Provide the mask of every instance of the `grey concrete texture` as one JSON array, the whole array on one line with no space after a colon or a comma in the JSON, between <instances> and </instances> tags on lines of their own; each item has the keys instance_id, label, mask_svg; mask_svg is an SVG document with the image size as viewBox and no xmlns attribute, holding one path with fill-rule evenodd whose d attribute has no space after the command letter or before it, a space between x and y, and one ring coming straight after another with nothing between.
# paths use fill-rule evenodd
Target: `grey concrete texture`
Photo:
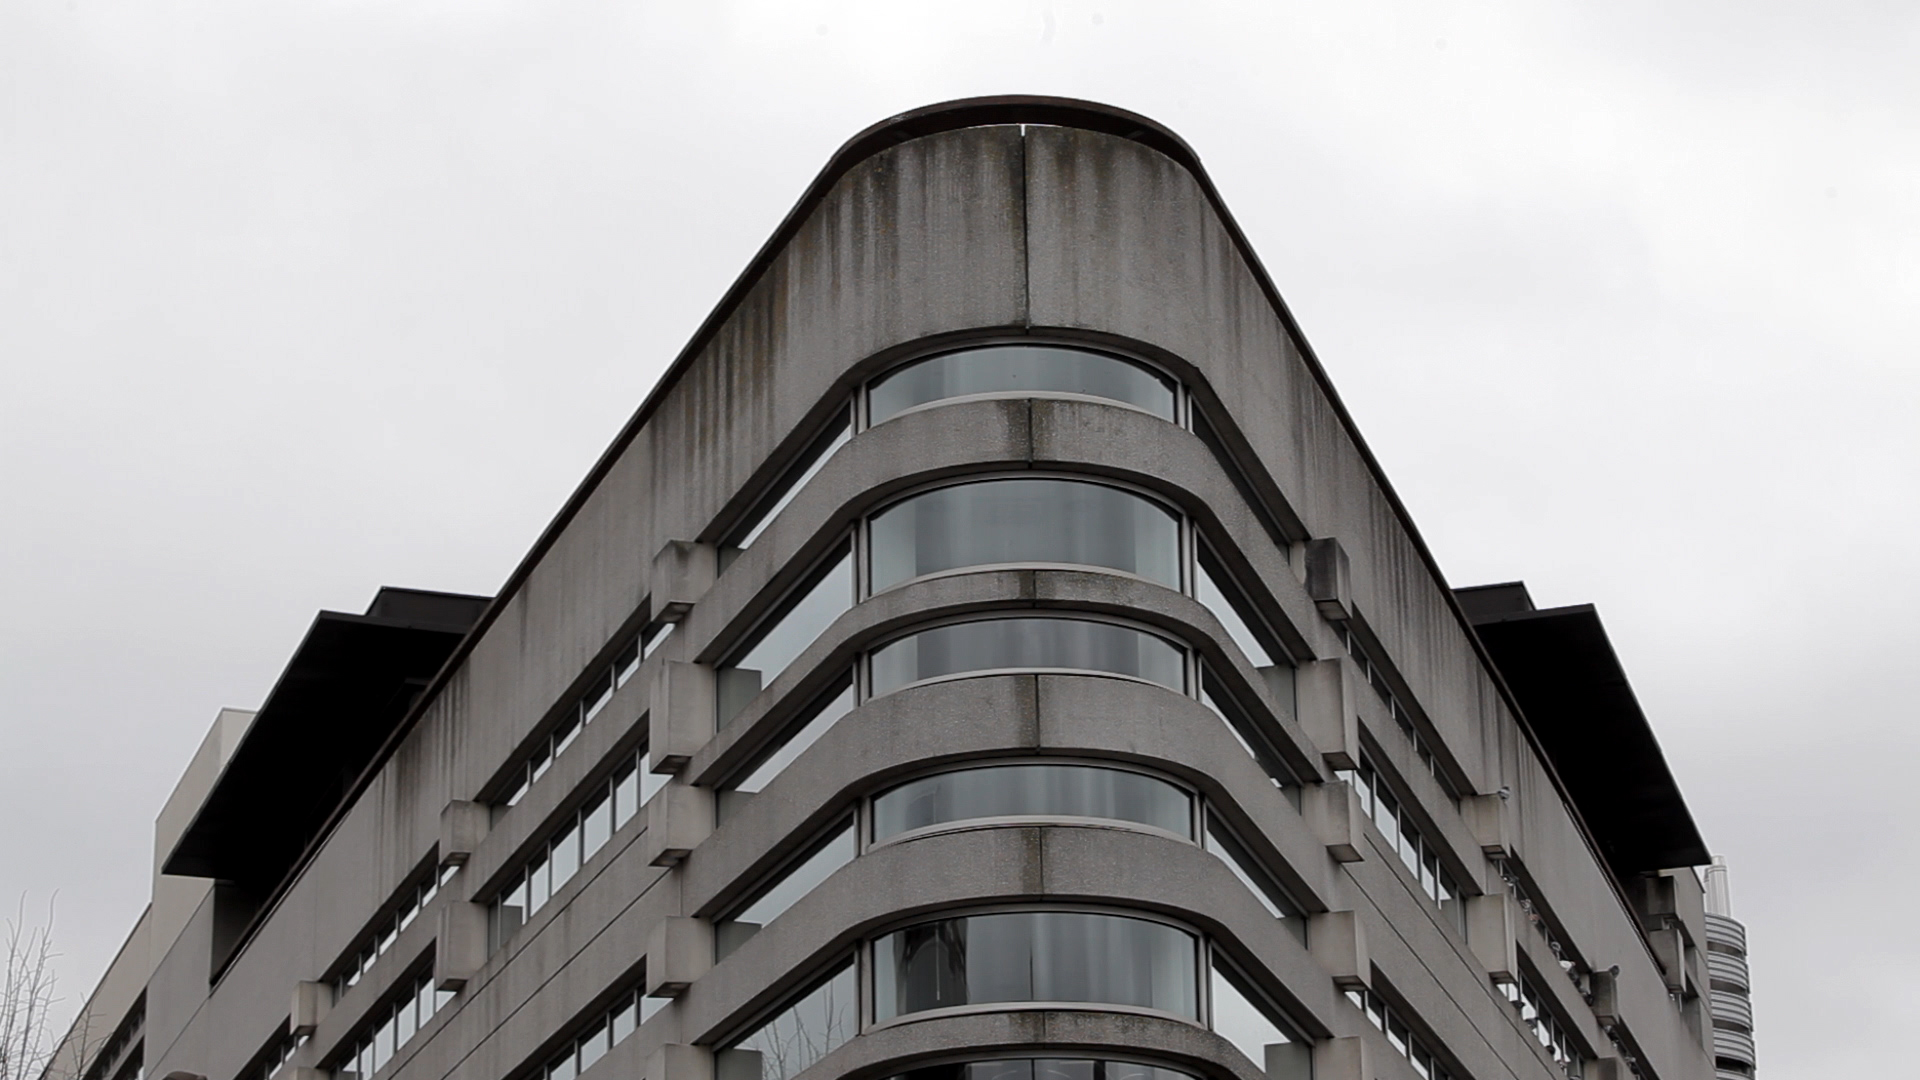
<instances>
[{"instance_id":1,"label":"grey concrete texture","mask_svg":"<svg viewBox=\"0 0 1920 1080\"><path fill-rule=\"evenodd\" d=\"M879 1080L902 1067L958 1058L1054 1056L1102 1056L1102 1051L1122 1046L1199 1074L1246 1080L1264 1080L1264 1075L1221 1037L1191 1024L1159 1017L1093 1011L1039 1009L951 1016L898 1023L873 1030L834 1051L794 1080L825 1080L831 1076L853 1080Z\"/></svg>"},{"instance_id":2,"label":"grey concrete texture","mask_svg":"<svg viewBox=\"0 0 1920 1080\"><path fill-rule=\"evenodd\" d=\"M848 714L714 832L685 865L685 893L691 914L715 915L749 889L804 837L848 810L858 798L878 793L906 776L940 766L997 757L1066 755L1078 760L1105 760L1149 766L1197 788L1283 886L1309 911L1325 909L1331 888L1325 854L1291 805L1224 729L1218 717L1193 699L1135 680L1075 674L1014 675L955 679L916 686L871 700Z\"/></svg>"},{"instance_id":3,"label":"grey concrete texture","mask_svg":"<svg viewBox=\"0 0 1920 1080\"><path fill-rule=\"evenodd\" d=\"M1312 958L1254 899L1220 861L1193 844L1129 829L1063 826L979 828L937 833L876 848L829 878L712 969L683 997L683 1034L701 1043L724 1039L871 937L936 915L997 904L1077 904L1170 916L1203 932L1246 963L1256 979L1309 1033L1326 1034L1340 1000ZM788 978L768 984L767 972L788 972Z\"/></svg>"},{"instance_id":4,"label":"grey concrete texture","mask_svg":"<svg viewBox=\"0 0 1920 1080\"><path fill-rule=\"evenodd\" d=\"M1270 516L1287 544L1336 536L1352 557L1355 603L1450 772L1472 792L1513 788L1512 844L1537 889L1595 965L1621 964L1622 1015L1662 1076L1695 1076L1699 1064L1650 954L1545 770L1520 734L1413 531L1189 173L1137 143L1068 129L996 127L915 139L883 151L842 178L580 502L398 746L218 983L208 988L214 904L202 902L149 983L149 1072L235 1076L284 1020L292 983L328 972L398 887L432 855L447 802L480 798L643 611L654 554L669 540L719 540L864 376L928 343L1016 333L1110 336L1144 355L1171 358L1228 446L1252 451L1236 464L1270 505L1264 518L1192 433L1113 405L1016 399L937 406L858 434L717 581L650 665L476 848L446 896L482 901L567 809L579 786L637 734L651 672L666 659L714 663L860 514L914 483L981 470L1046 467L1118 477L1158 491L1196 516L1297 659L1336 657L1340 647L1300 586L1298 553L1273 541ZM705 910L856 789L913 763L848 741L864 725L886 724L880 701L849 718L670 874L645 864L635 822L599 853L408 1047L392 1075L506 1077L637 966L651 926L664 916ZM1499 1076L1520 1034L1468 951L1377 851L1342 875L1224 733L1163 745L1212 715L1160 701L1157 727L1097 733L1070 696L1118 692L1087 679L971 686L980 748L1050 745L1167 761L1208 785L1305 900L1366 912L1373 963L1450 1045L1487 1047L1479 1068ZM1109 829L1032 833L1034 850L1007 849L1018 829L931 837L859 859L714 971L617 1054L638 1063L664 1038L703 1039L770 998L793 963L819 957L886 912L992 894L1108 896L1072 845L1143 842ZM853 609L689 763L685 776L706 784L722 778L867 645L926 617L1017 607L1100 610L1157 625L1195 644L1268 709L1284 748L1310 778L1322 769L1319 751L1229 644L1219 622L1188 597L1118 575L1059 570L955 574L893 589ZM1189 845L1154 862L1191 865L1187 881L1144 867L1133 900L1216 914L1316 1024L1351 1027L1327 981L1289 938L1258 951L1243 912L1221 915L1224 869ZM1361 718L1381 760L1429 811L1421 816L1469 884L1487 884L1472 836L1378 710ZM421 922L330 1015L300 1063L319 1064L353 1031L361 1011L423 955ZM941 1030L934 1022L879 1031L842 1049L851 1071L925 1048L901 1032ZM994 711L1017 684L1060 693L1062 705ZM962 741L935 726L923 748L957 754ZM911 882L883 878L887 862L912 863ZM1133 1021L1094 1015L1089 1030Z\"/></svg>"}]
</instances>

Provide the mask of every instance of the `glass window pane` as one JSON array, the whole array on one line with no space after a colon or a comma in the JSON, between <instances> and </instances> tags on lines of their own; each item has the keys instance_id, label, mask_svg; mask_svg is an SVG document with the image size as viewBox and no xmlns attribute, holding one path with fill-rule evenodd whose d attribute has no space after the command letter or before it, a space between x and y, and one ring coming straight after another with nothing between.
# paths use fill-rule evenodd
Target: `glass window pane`
<instances>
[{"instance_id":1,"label":"glass window pane","mask_svg":"<svg viewBox=\"0 0 1920 1080\"><path fill-rule=\"evenodd\" d=\"M578 1067L583 1072L606 1053L610 1046L609 1032L605 1021L600 1021L590 1027L578 1037L577 1046Z\"/></svg>"},{"instance_id":2,"label":"glass window pane","mask_svg":"<svg viewBox=\"0 0 1920 1080\"><path fill-rule=\"evenodd\" d=\"M597 796L582 809L582 859L589 858L602 847L611 835L613 824L613 808L609 790L603 788L603 793Z\"/></svg>"},{"instance_id":3,"label":"glass window pane","mask_svg":"<svg viewBox=\"0 0 1920 1080\"><path fill-rule=\"evenodd\" d=\"M567 829L553 841L548 867L551 878L550 890L557 892L568 882L580 866L580 837L577 821L574 826Z\"/></svg>"},{"instance_id":4,"label":"glass window pane","mask_svg":"<svg viewBox=\"0 0 1920 1080\"><path fill-rule=\"evenodd\" d=\"M634 816L641 804L639 796L640 774L634 765L625 765L615 777L613 784L614 828L618 829Z\"/></svg>"},{"instance_id":5,"label":"glass window pane","mask_svg":"<svg viewBox=\"0 0 1920 1080\"><path fill-rule=\"evenodd\" d=\"M1253 894L1274 917L1285 920L1288 931L1305 944L1306 921L1297 908L1270 884L1264 874L1256 876L1251 857L1237 840L1209 814L1205 844Z\"/></svg>"},{"instance_id":6,"label":"glass window pane","mask_svg":"<svg viewBox=\"0 0 1920 1080\"><path fill-rule=\"evenodd\" d=\"M715 927L716 959L726 956L817 886L836 870L850 862L857 854L854 828L850 822L826 842L819 850L788 870L769 888L736 914L722 921Z\"/></svg>"},{"instance_id":7,"label":"glass window pane","mask_svg":"<svg viewBox=\"0 0 1920 1080\"><path fill-rule=\"evenodd\" d=\"M787 1080L815 1063L858 1033L858 986L853 965L849 964L750 1034L718 1054L716 1074L725 1078L757 1077L761 1080Z\"/></svg>"},{"instance_id":8,"label":"glass window pane","mask_svg":"<svg viewBox=\"0 0 1920 1080\"><path fill-rule=\"evenodd\" d=\"M924 924L880 938L874 948L877 1019L963 1004L1017 1001L1099 1002L1155 1008L1187 1016L1197 1016L1197 954L1194 936L1175 927L1142 919L1082 912L1023 912L972 916Z\"/></svg>"},{"instance_id":9,"label":"glass window pane","mask_svg":"<svg viewBox=\"0 0 1920 1080\"><path fill-rule=\"evenodd\" d=\"M801 724L798 730L744 777L730 786L728 790L749 793L758 792L855 706L852 684L848 680L836 694L825 699L819 710ZM723 791L721 802L723 807L727 801Z\"/></svg>"},{"instance_id":10,"label":"glass window pane","mask_svg":"<svg viewBox=\"0 0 1920 1080\"><path fill-rule=\"evenodd\" d=\"M1287 1031L1224 969L1224 964L1215 963L1210 981L1213 1029L1264 1072L1267 1060L1266 1049L1269 1045L1294 1043L1297 1039Z\"/></svg>"},{"instance_id":11,"label":"glass window pane","mask_svg":"<svg viewBox=\"0 0 1920 1080\"><path fill-rule=\"evenodd\" d=\"M869 389L869 422L877 424L909 408L939 400L984 393L1080 394L1132 404L1167 419L1175 419L1174 384L1141 366L1104 354L1056 346L1026 345L995 345L954 352L909 364L877 380Z\"/></svg>"},{"instance_id":12,"label":"glass window pane","mask_svg":"<svg viewBox=\"0 0 1920 1080\"><path fill-rule=\"evenodd\" d=\"M608 1025L610 1043L616 1045L629 1035L637 1027L636 1004L637 994L629 994L611 1013Z\"/></svg>"},{"instance_id":13,"label":"glass window pane","mask_svg":"<svg viewBox=\"0 0 1920 1080\"><path fill-rule=\"evenodd\" d=\"M879 841L912 829L948 822L991 817L1075 816L1132 821L1192 837L1192 798L1186 791L1168 782L1139 773L1095 766L1035 764L979 768L941 774L911 781L880 796L874 803L874 838Z\"/></svg>"},{"instance_id":14,"label":"glass window pane","mask_svg":"<svg viewBox=\"0 0 1920 1080\"><path fill-rule=\"evenodd\" d=\"M583 721L592 721L611 699L614 689L614 671L609 669L596 677L583 694L581 711Z\"/></svg>"},{"instance_id":15,"label":"glass window pane","mask_svg":"<svg viewBox=\"0 0 1920 1080\"><path fill-rule=\"evenodd\" d=\"M852 438L851 416L844 410L836 428L809 452L814 455L808 465L799 473L784 481L785 487L779 497L760 512L759 516L722 556L729 561L741 551L752 545L771 522L824 466L834 453Z\"/></svg>"},{"instance_id":16,"label":"glass window pane","mask_svg":"<svg viewBox=\"0 0 1920 1080\"><path fill-rule=\"evenodd\" d=\"M1060 618L1003 618L954 624L923 631L886 645L872 656L873 693L882 694L916 681L965 672L1018 669L1076 669L1109 672L1142 678L1184 692L1184 650L1155 635L1121 625Z\"/></svg>"},{"instance_id":17,"label":"glass window pane","mask_svg":"<svg viewBox=\"0 0 1920 1080\"><path fill-rule=\"evenodd\" d=\"M842 552L818 579L804 589L798 599L764 631L753 646L718 672L718 719L722 725L729 721L785 668L853 603L853 566L850 552Z\"/></svg>"},{"instance_id":18,"label":"glass window pane","mask_svg":"<svg viewBox=\"0 0 1920 1080\"><path fill-rule=\"evenodd\" d=\"M1274 662L1265 647L1241 613L1239 604L1221 585L1215 576L1218 572L1210 556L1202 556L1196 567L1195 598L1219 620L1230 637L1255 668L1272 667Z\"/></svg>"},{"instance_id":19,"label":"glass window pane","mask_svg":"<svg viewBox=\"0 0 1920 1080\"><path fill-rule=\"evenodd\" d=\"M1113 487L1089 482L1047 478L1018 478L960 484L911 497L875 516L870 524L872 589L879 590L913 577L961 567L1003 564L1062 563L1107 567L1139 575L1176 589L1180 587L1179 518L1149 499Z\"/></svg>"}]
</instances>

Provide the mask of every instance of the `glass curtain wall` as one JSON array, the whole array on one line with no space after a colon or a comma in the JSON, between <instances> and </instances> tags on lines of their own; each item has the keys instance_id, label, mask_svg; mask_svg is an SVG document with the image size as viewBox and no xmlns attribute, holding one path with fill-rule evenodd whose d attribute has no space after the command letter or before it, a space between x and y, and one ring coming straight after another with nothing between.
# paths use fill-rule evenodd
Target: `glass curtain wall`
<instances>
[{"instance_id":1,"label":"glass curtain wall","mask_svg":"<svg viewBox=\"0 0 1920 1080\"><path fill-rule=\"evenodd\" d=\"M1167 781L1137 772L1096 766L1053 764L1021 764L976 768L938 774L911 781L876 797L873 804L873 839L877 842L913 830L950 822L997 817L1082 817L1127 821L1162 829L1193 839L1193 798L1187 791Z\"/></svg>"},{"instance_id":2,"label":"glass curtain wall","mask_svg":"<svg viewBox=\"0 0 1920 1080\"><path fill-rule=\"evenodd\" d=\"M1139 918L1090 912L1051 911L982 914L927 922L880 938L873 947L876 1021L932 1009L986 1003L1029 1002L1094 1002L1155 1009L1199 1020L1198 985L1199 956L1196 936L1175 926Z\"/></svg>"},{"instance_id":3,"label":"glass curtain wall","mask_svg":"<svg viewBox=\"0 0 1920 1080\"><path fill-rule=\"evenodd\" d=\"M932 490L897 503L871 518L871 588L876 591L918 576L962 567L1007 564L1058 563L1104 567L1135 574L1177 590L1181 588L1180 518L1154 501L1122 489L1084 481L1049 478L1012 478L966 483Z\"/></svg>"},{"instance_id":4,"label":"glass curtain wall","mask_svg":"<svg viewBox=\"0 0 1920 1080\"><path fill-rule=\"evenodd\" d=\"M1185 693L1185 650L1153 634L1124 625L1065 618L1001 618L946 625L912 634L879 648L871 658L872 693L877 696L918 681L971 671L1038 669L1065 669L1102 671L1139 678Z\"/></svg>"}]
</instances>

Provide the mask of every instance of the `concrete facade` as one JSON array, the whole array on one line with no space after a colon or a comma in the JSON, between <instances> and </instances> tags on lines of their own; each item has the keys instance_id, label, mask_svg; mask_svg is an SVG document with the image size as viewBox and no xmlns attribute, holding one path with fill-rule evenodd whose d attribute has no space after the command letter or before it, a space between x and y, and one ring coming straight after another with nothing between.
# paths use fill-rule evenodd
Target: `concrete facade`
<instances>
[{"instance_id":1,"label":"concrete facade","mask_svg":"<svg viewBox=\"0 0 1920 1080\"><path fill-rule=\"evenodd\" d=\"M1690 866L1628 866L1601 844L1608 804L1576 797L1530 715L1428 553L1283 305L1189 150L1151 122L1098 106L1028 98L939 106L878 125L839 153L504 587L413 697L346 788L290 786L286 798L326 798L332 811L274 887L238 899L169 874L155 892L199 898L141 970L139 1057L147 1076L253 1080L286 1070L355 1075L354 1048L424 975L440 993L372 1071L395 1080L540 1080L630 994L647 997L638 1029L555 1074L701 1080L738 1075L729 1045L853 956L859 1033L809 1055L797 1076L867 1080L968 1059L1092 1059L1144 1063L1206 1078L1589 1077L1713 1077L1701 884ZM858 597L726 724L714 715L714 676L847 539L864 567L867 515L927 484L1025 473L1119 483L1179 514L1189 584L1192 536L1202 537L1270 644L1273 665L1256 664L1195 592L1088 565L964 566ZM883 1021L874 1014L875 941L913 920L1005 909L1139 914L1197 934L1200 1002L1191 1015L1094 1002L990 1002ZM1120 619L1174 643L1228 694L1293 779L1282 789L1195 693L1090 671L988 671L867 695L760 789L721 817L715 799L876 648L928 623L994 614ZM1210 851L1192 839L1101 821L999 817L879 843L867 836L872 796L933 768L998 760L1102 763L1163 776L1223 823L1307 923L1304 944ZM1094 396L1007 393L946 399L869 425L860 388L911 359L990 342L1073 345L1148 365L1179 385L1175 420ZM661 782L516 929L489 929L490 908L577 818L586 821L635 756ZM862 824L861 853L814 885L736 950L715 960L712 927L791 868L793 856L849 812ZM1266 1058L1225 1036L1206 975L1229 964L1294 1041ZM735 558L720 556L851 401L855 430ZM1407 832L1389 837L1358 789L1362 760ZM594 682L671 626L630 677ZM191 842L221 824L208 809L180 827ZM569 732L584 691L597 704L575 735ZM533 759L551 761L507 803ZM1368 1000L1405 1026L1369 1022Z\"/></svg>"}]
</instances>

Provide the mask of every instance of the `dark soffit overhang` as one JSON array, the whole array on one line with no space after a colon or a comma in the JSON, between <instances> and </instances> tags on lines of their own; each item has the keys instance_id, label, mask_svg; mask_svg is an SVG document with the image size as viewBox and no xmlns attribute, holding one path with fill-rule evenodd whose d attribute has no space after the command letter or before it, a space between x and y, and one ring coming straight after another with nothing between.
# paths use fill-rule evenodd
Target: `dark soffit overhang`
<instances>
[{"instance_id":1,"label":"dark soffit overhang","mask_svg":"<svg viewBox=\"0 0 1920 1080\"><path fill-rule=\"evenodd\" d=\"M1617 878L1625 879L1642 872L1706 864L1711 857L1595 608L1588 604L1547 609L1474 614L1473 626L1524 713L1525 718Z\"/></svg>"},{"instance_id":2,"label":"dark soffit overhang","mask_svg":"<svg viewBox=\"0 0 1920 1080\"><path fill-rule=\"evenodd\" d=\"M367 615L320 611L186 830L162 864L163 873L223 880L261 898L275 891L299 862L434 677L479 616L489 598L383 589Z\"/></svg>"}]
</instances>

